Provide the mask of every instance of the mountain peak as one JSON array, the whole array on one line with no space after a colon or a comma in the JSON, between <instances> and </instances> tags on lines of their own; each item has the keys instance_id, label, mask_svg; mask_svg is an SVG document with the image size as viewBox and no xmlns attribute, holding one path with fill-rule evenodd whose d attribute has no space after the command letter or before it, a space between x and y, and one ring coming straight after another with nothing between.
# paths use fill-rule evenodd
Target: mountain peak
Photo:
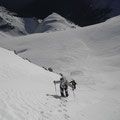
<instances>
[{"instance_id":1,"label":"mountain peak","mask_svg":"<svg viewBox=\"0 0 120 120\"><path fill-rule=\"evenodd\" d=\"M43 20L39 26L38 27L36 31L36 32L40 33L39 32L41 33L42 32L49 32L58 31L65 30L73 28L76 28L77 26L63 17L60 15L56 13L53 13L51 14Z\"/></svg>"},{"instance_id":2,"label":"mountain peak","mask_svg":"<svg viewBox=\"0 0 120 120\"><path fill-rule=\"evenodd\" d=\"M65 20L65 18L58 14L53 12L53 13L49 15L49 16L44 19L45 20L54 20L52 19L56 20L54 19L58 20L62 19Z\"/></svg>"}]
</instances>

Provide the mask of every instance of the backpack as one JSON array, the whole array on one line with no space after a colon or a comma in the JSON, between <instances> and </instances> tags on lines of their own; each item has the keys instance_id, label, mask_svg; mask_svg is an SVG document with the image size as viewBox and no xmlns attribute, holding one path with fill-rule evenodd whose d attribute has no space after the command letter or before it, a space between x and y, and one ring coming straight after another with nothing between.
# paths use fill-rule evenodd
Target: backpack
<instances>
[{"instance_id":1,"label":"backpack","mask_svg":"<svg viewBox=\"0 0 120 120\"><path fill-rule=\"evenodd\" d=\"M76 88L76 84L78 84L74 81L76 80L72 80L70 83L75 87L73 88Z\"/></svg>"}]
</instances>

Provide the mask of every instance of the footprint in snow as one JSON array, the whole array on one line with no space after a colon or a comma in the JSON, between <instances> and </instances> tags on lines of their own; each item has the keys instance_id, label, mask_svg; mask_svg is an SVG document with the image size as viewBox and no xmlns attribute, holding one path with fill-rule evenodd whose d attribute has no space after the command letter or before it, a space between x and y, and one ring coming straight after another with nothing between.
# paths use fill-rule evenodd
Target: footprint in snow
<instances>
[{"instance_id":1,"label":"footprint in snow","mask_svg":"<svg viewBox=\"0 0 120 120\"><path fill-rule=\"evenodd\" d=\"M58 110L58 112L62 112L62 110Z\"/></svg>"},{"instance_id":2,"label":"footprint in snow","mask_svg":"<svg viewBox=\"0 0 120 120\"><path fill-rule=\"evenodd\" d=\"M65 110L64 108L63 111L67 112L66 108Z\"/></svg>"},{"instance_id":3,"label":"footprint in snow","mask_svg":"<svg viewBox=\"0 0 120 120\"><path fill-rule=\"evenodd\" d=\"M64 114L65 119L69 119L71 117L66 114Z\"/></svg>"}]
</instances>

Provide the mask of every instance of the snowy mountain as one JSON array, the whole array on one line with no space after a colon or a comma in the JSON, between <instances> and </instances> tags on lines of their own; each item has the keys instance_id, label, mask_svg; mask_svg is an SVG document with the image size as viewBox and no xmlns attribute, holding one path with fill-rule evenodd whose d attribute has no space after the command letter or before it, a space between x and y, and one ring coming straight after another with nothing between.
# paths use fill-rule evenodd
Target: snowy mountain
<instances>
[{"instance_id":1,"label":"snowy mountain","mask_svg":"<svg viewBox=\"0 0 120 120\"><path fill-rule=\"evenodd\" d=\"M38 33L48 32L55 31L59 31L69 29L79 27L75 25L76 24L71 23L65 19L65 18L61 16L56 13L52 13L52 14L48 16L48 17L44 19L38 27L36 31Z\"/></svg>"},{"instance_id":2,"label":"snowy mountain","mask_svg":"<svg viewBox=\"0 0 120 120\"><path fill-rule=\"evenodd\" d=\"M1 38L0 41L0 46L15 51L16 55L12 52L0 48L0 114L0 119L14 120L18 119L19 120L37 120L41 119L48 120L110 120L119 120L120 118L120 63L120 15L107 21L103 23L83 28L69 29L64 31L50 32L50 30L53 31L53 29L48 29L49 33L46 32L42 33L38 33L19 37ZM58 72L62 73L67 77L68 81L75 79L77 83L77 88L74 92L69 88L69 98L61 98L59 91L59 85L56 85L57 92L55 92L54 84L52 82L59 79L58 75L44 70L36 65L42 66L49 67L53 68L54 72ZM34 65L27 61L21 58L27 59L36 64ZM18 57L17 55L18 55L23 58Z\"/></svg>"},{"instance_id":3,"label":"snowy mountain","mask_svg":"<svg viewBox=\"0 0 120 120\"><path fill-rule=\"evenodd\" d=\"M22 20L22 19L15 17L4 8L2 7L0 7L0 21L1 25L0 26L0 30L8 33L9 34L27 34L24 27Z\"/></svg>"},{"instance_id":4,"label":"snowy mountain","mask_svg":"<svg viewBox=\"0 0 120 120\"><path fill-rule=\"evenodd\" d=\"M0 7L0 31L1 31L8 35L17 36L30 34L38 32L37 33L49 32L58 31L74 28L79 27L75 25L64 18L56 13L54 13L50 15L46 18L43 21L36 18L22 18L14 16L14 13L12 13L8 11L4 7Z\"/></svg>"},{"instance_id":5,"label":"snowy mountain","mask_svg":"<svg viewBox=\"0 0 120 120\"><path fill-rule=\"evenodd\" d=\"M1 31L9 35L16 36L20 35L24 35L34 33L37 27L40 23L39 22L36 18L22 18L16 17L13 15L15 14L8 11L4 7L0 7L0 31Z\"/></svg>"}]
</instances>

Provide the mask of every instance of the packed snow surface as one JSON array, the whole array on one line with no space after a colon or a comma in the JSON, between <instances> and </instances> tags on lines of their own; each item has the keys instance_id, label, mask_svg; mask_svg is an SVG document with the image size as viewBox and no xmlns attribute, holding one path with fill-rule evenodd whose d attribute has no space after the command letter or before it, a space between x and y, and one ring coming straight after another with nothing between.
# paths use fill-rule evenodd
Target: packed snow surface
<instances>
[{"instance_id":1,"label":"packed snow surface","mask_svg":"<svg viewBox=\"0 0 120 120\"><path fill-rule=\"evenodd\" d=\"M5 37L0 39L0 46L10 50L14 50L17 55L10 51L0 48L0 119L3 120L56 120L120 120L120 18L119 16L105 22L105 23L83 28L70 29L65 31L39 33L20 37L13 37L7 38ZM72 78L76 80L77 84L77 89L73 92L69 87L69 98L61 98L59 91L59 85L56 86L57 91L55 91L55 87L53 83L54 80L59 80L60 76L56 73L61 72L68 78L69 82ZM54 71L53 73L45 70L38 66L52 67ZM30 60L31 62L21 59L26 58ZM31 64L33 63L37 65ZM22 58L18 57L21 56Z\"/></svg>"}]
</instances>

